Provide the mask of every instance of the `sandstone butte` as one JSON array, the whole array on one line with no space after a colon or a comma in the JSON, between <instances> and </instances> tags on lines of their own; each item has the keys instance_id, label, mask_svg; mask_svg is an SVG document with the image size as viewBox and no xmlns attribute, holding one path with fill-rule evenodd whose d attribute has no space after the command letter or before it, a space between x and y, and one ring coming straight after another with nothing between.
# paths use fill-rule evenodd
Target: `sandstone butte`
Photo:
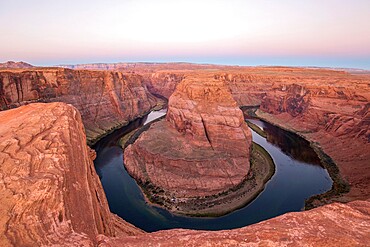
<instances>
[{"instance_id":1,"label":"sandstone butte","mask_svg":"<svg viewBox=\"0 0 370 247\"><path fill-rule=\"evenodd\" d=\"M142 184L150 184L163 190L167 197L177 201L185 202L189 198L211 196L224 192L238 185L246 179L250 166L251 133L244 120L243 113L238 107L229 90L223 82L208 76L202 77L188 77L182 81L169 99L167 115L165 120L154 123L149 129L141 134L134 144L128 146L125 150L124 158L127 171Z\"/></svg>"},{"instance_id":2,"label":"sandstone butte","mask_svg":"<svg viewBox=\"0 0 370 247\"><path fill-rule=\"evenodd\" d=\"M1 246L17 245L22 246L48 245L111 246L165 246L182 245L195 246L247 245L285 246L367 246L370 241L369 236L369 167L370 153L369 122L370 76L369 72L277 67L256 67L203 66L184 64L130 64L129 68L121 68L116 71L93 71L50 68L0 69L0 101L2 110L22 106L17 109L0 112L0 151L1 231L0 238ZM108 131L146 112L153 104L153 97L146 89L159 96L169 97L180 82L188 76L200 74L201 70L223 80L230 89L239 106L258 106L257 115L284 128L292 130L318 145L334 160L341 174L350 186L350 191L337 197L334 201L354 201L346 204L335 203L304 212L290 213L253 225L234 230L213 232L184 230L170 230L145 234L109 213L105 196L92 164L93 155L87 147L82 120L90 142ZM22 105L41 101L62 101L73 104L81 113L82 119L73 107L60 103ZM121 100L125 101L124 94L132 95L131 103L120 105ZM106 109L101 110L99 94L104 100ZM131 111L126 105L137 106L137 111ZM116 78L122 75L124 79L106 79L105 75ZM108 128L111 120L115 121Z\"/></svg>"}]
</instances>

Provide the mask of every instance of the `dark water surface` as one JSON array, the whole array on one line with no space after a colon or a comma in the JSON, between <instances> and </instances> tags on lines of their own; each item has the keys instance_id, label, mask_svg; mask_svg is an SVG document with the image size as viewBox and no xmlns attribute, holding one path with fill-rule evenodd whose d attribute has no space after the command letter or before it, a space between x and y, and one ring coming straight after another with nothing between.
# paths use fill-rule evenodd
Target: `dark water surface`
<instances>
[{"instance_id":1,"label":"dark water surface","mask_svg":"<svg viewBox=\"0 0 370 247\"><path fill-rule=\"evenodd\" d=\"M324 193L331 188L332 181L326 170L321 167L319 159L307 141L298 136L259 120L249 120L263 129L267 134L267 138L263 138L252 130L253 141L264 147L271 154L276 166L276 172L266 186L264 190L256 199L246 206L224 216L215 218L200 218L176 216L163 209L147 205L139 188L134 179L129 176L123 165L123 151L117 143L120 137L138 127L165 114L165 109L157 112L153 112L141 119L136 120L99 141L94 147L97 153L97 157L95 161L95 167L103 185L111 211L136 226L148 232L173 228L182 228L216 230L237 228L248 225L292 211L300 211L304 206L304 201L312 195Z\"/></svg>"}]
</instances>

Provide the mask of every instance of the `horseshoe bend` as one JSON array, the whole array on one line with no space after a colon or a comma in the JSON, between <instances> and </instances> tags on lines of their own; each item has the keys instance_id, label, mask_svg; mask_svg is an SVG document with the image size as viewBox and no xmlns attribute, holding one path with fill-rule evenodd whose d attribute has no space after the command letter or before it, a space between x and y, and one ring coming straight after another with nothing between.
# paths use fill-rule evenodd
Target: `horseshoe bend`
<instances>
[{"instance_id":1,"label":"horseshoe bend","mask_svg":"<svg viewBox=\"0 0 370 247\"><path fill-rule=\"evenodd\" d=\"M273 173L273 164L269 163L269 157L261 158L254 162L252 172L250 163L251 145L251 133L244 120L243 113L238 107L229 90L222 80L218 80L209 75L188 76L177 87L175 92L170 96L166 119L155 123L132 144L127 147L124 154L126 168L131 175L137 179L150 199L165 206L175 212L180 212L186 214L203 215L222 214L245 204L257 195L255 194L262 189L263 184ZM156 190L162 193L152 193Z\"/></svg>"},{"instance_id":2,"label":"horseshoe bend","mask_svg":"<svg viewBox=\"0 0 370 247\"><path fill-rule=\"evenodd\" d=\"M0 177L1 207L0 246L64 245L69 246L166 246L251 245L255 244L275 246L302 244L320 246L365 246L369 241L370 214L369 188L369 98L370 74L339 70L279 67L235 67L210 65L204 66L188 64L138 64L134 69L127 65L110 69L108 65L84 65L84 69L30 67L23 64L18 68L0 68L0 94L1 98L0 127ZM162 105L167 98L169 103L166 118L155 121L143 129L138 128L125 149L124 158L127 170L138 182L150 201L176 213L194 215L217 215L229 212L249 202L263 189L265 183L271 176L270 163L263 169L258 169L267 159L255 159L263 154L254 152L251 133L244 120L243 113L259 118L304 137L314 148L334 182L330 191L306 199L306 210L287 213L252 225L230 230L214 231L175 229L147 233L110 212L106 196L93 164L96 154L87 144L91 144L116 129ZM261 178L262 186L255 190L249 199L250 188L256 189L256 182L245 183L261 171L266 176ZM276 139L275 144L285 140Z\"/></svg>"}]
</instances>

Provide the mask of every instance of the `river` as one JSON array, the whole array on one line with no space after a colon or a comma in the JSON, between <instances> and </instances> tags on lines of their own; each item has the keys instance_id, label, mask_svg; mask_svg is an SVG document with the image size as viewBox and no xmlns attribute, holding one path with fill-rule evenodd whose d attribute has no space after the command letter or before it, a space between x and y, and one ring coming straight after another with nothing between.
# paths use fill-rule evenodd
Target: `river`
<instances>
[{"instance_id":1,"label":"river","mask_svg":"<svg viewBox=\"0 0 370 247\"><path fill-rule=\"evenodd\" d=\"M332 181L327 171L321 165L319 159L307 141L296 135L259 120L253 119L248 119L267 133L267 138L262 137L252 130L253 141L259 144L269 152L276 166L275 174L267 183L265 188L256 199L244 207L221 217L211 218L199 218L174 215L163 209L146 204L142 194L134 179L130 177L124 167L123 160L123 150L117 143L120 137L141 126L165 114L165 110L153 112L142 118L133 121L128 125L103 138L93 147L98 155L94 162L96 170L101 180L111 211L132 224L148 232L166 229L179 228L212 230L229 229L242 227L289 212L302 210L305 199L317 194L321 194L331 189Z\"/></svg>"}]
</instances>

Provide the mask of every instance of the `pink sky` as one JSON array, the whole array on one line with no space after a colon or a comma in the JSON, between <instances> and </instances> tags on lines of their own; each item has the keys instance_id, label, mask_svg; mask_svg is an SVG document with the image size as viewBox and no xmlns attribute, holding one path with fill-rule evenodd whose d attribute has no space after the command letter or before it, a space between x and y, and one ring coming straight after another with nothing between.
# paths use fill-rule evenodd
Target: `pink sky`
<instances>
[{"instance_id":1,"label":"pink sky","mask_svg":"<svg viewBox=\"0 0 370 247\"><path fill-rule=\"evenodd\" d=\"M274 59L287 59L295 61L295 65L306 65L304 59L312 59L311 65L325 65L322 61L333 61L325 66L339 66L347 64L370 69L370 1L366 0L349 1L345 0L306 1L228 0L193 0L181 1L159 0L155 1L145 0L128 0L124 1L112 0L70 0L58 1L36 0L23 1L17 0L8 1L0 0L0 16L2 37L0 41L0 61L13 60L22 60L37 64L83 63L90 62L143 61L167 61L222 62L223 58L228 63L246 63L253 63L253 58L266 65ZM336 59L342 63L335 64Z\"/></svg>"}]
</instances>

